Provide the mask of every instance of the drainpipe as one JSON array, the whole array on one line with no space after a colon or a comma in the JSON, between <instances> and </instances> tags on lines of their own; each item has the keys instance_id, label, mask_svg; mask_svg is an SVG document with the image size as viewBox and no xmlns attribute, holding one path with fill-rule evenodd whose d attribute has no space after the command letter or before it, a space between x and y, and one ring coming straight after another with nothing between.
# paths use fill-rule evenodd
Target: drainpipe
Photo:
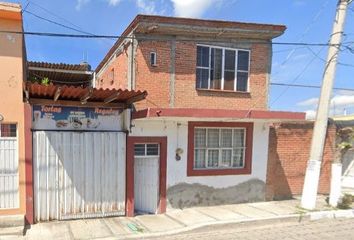
<instances>
[{"instance_id":1,"label":"drainpipe","mask_svg":"<svg viewBox=\"0 0 354 240\"><path fill-rule=\"evenodd\" d=\"M130 70L130 76L131 86L131 90L134 90L135 89L134 68L134 63L135 59L134 54L134 43L135 39L133 34L132 36L131 43L131 60L130 65L131 63Z\"/></svg>"}]
</instances>

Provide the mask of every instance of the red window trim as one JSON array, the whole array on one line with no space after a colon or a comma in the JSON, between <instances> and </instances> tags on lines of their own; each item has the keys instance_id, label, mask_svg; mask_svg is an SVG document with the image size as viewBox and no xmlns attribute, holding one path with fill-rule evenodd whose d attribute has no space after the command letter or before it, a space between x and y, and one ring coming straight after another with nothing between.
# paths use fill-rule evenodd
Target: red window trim
<instances>
[{"instance_id":1,"label":"red window trim","mask_svg":"<svg viewBox=\"0 0 354 240\"><path fill-rule=\"evenodd\" d=\"M251 174L252 167L253 131L253 123L233 122L188 122L188 144L187 167L187 176L203 176L226 175ZM194 131L195 127L214 127L219 128L226 127L230 127L234 128L241 127L246 129L246 143L245 160L245 164L244 168L234 169L193 169L194 163Z\"/></svg>"}]
</instances>

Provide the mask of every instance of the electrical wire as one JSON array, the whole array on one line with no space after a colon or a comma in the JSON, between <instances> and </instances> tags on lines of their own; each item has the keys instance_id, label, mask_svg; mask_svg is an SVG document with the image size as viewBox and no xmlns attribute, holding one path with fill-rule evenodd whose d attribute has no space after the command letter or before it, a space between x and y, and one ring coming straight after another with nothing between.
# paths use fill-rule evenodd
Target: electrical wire
<instances>
[{"instance_id":1,"label":"electrical wire","mask_svg":"<svg viewBox=\"0 0 354 240\"><path fill-rule=\"evenodd\" d=\"M46 8L33 1L28 1L28 5L27 6L30 4L53 16L73 26L74 28L68 26L46 18L39 16L38 15L28 11L25 12L28 13L44 21L46 21L56 25L82 33L86 33L92 35L96 35L92 33L84 30L79 26L70 21L63 17L59 16L59 15L54 13ZM108 41L109 40L104 39L104 42L107 44L112 45L112 42Z\"/></svg>"},{"instance_id":2,"label":"electrical wire","mask_svg":"<svg viewBox=\"0 0 354 240\"><path fill-rule=\"evenodd\" d=\"M306 28L305 30L301 35L298 41L302 41L306 35L310 30L313 25L319 18L322 13L328 4L329 2L329 0L327 0L320 8L319 10L313 18L309 24ZM280 67L284 66L287 62L289 62L293 55L298 49L297 48L293 48L294 49L288 54L283 62L281 62ZM273 74L273 76L276 76L280 71L279 69L279 71Z\"/></svg>"},{"instance_id":3,"label":"electrical wire","mask_svg":"<svg viewBox=\"0 0 354 240\"><path fill-rule=\"evenodd\" d=\"M273 54L285 52L291 51L295 48L286 48L288 49L284 49L273 51L272 52ZM303 47L297 47L296 50L301 49L303 49L307 47L305 46Z\"/></svg>"},{"instance_id":4,"label":"electrical wire","mask_svg":"<svg viewBox=\"0 0 354 240\"><path fill-rule=\"evenodd\" d=\"M102 35L80 34L68 34L64 33L44 32L38 32L16 31L0 31L0 33L13 34L29 35L40 36L55 37L78 38L102 38L121 39L125 39L123 38L130 39L144 40L161 41L168 41L173 38L150 37L136 36L135 37L115 35ZM246 41L237 41L237 43L244 44L248 43L254 44L277 45L282 45L305 46L321 47L328 46L339 46L339 44L322 43L318 43L312 42L314 43L298 42L275 42L253 41L254 42ZM203 41L210 42L210 39L178 39L178 41L184 42L188 42ZM220 41L217 43L231 43L229 42L224 42Z\"/></svg>"},{"instance_id":5,"label":"electrical wire","mask_svg":"<svg viewBox=\"0 0 354 240\"><path fill-rule=\"evenodd\" d=\"M49 33L43 32L30 32L0 31L0 33L5 33L20 34L36 36L58 37L77 38L99 38L105 39L107 38L112 39L133 38L128 36L106 35L98 35L78 29L80 27L61 17L55 14L41 6L29 0L26 7L23 11L29 14L42 20L62 27L70 30L75 31L82 34ZM281 45L302 46L291 50L291 51L288 55L282 64L284 65L291 58L293 54L297 49L304 48L308 48L314 56L324 61L325 60L318 56L321 49L317 54L311 49L308 47L315 47L336 46L340 47L340 45L336 45L328 43L311 43L301 42L301 41L317 20L328 3L329 1L327 0L322 6L319 11L315 16L300 38L300 42L251 42L254 44ZM40 16L26 9L30 3L53 15L54 16L59 18L76 27L74 28ZM290 84L282 84L283 86L287 86L288 88L273 101L271 105L275 102L286 92L289 87L295 87L300 85L293 84L307 69L313 61L312 59ZM144 38L143 36L136 39L146 39L158 41L166 41L170 39L166 38L161 38L155 37ZM354 52L351 46L346 44L353 44L353 42L348 42L348 43L341 45L346 49L352 52ZM354 65L342 63L339 63L340 65L354 67ZM197 39L190 40L188 39L182 39L178 41L197 41ZM313 87L317 88L317 86L311 86L307 85L307 87ZM279 84L281 83L270 83L273 85ZM153 105L157 106L155 103L151 102ZM202 40L205 41L211 41L209 40ZM348 89L341 89L344 90L350 90ZM249 43L248 41L243 43ZM201 41L202 39L198 40Z\"/></svg>"},{"instance_id":6,"label":"electrical wire","mask_svg":"<svg viewBox=\"0 0 354 240\"><path fill-rule=\"evenodd\" d=\"M309 47L306 47L310 52L320 60L325 63L327 62L326 60L322 58L317 54ZM340 62L338 60L337 64L343 66L350 67L354 68L354 65L352 64Z\"/></svg>"},{"instance_id":7,"label":"electrical wire","mask_svg":"<svg viewBox=\"0 0 354 240\"><path fill-rule=\"evenodd\" d=\"M51 15L62 20L78 29L83 30L80 26L77 25L63 17L60 16L44 7L33 1L29 1L30 4L35 6L46 12ZM91 34L93 35L94 34L90 33Z\"/></svg>"},{"instance_id":8,"label":"electrical wire","mask_svg":"<svg viewBox=\"0 0 354 240\"><path fill-rule=\"evenodd\" d=\"M306 29L300 38L301 39L305 38L304 37L311 28L314 23L318 20L324 9L327 5L329 1L330 0L327 0L321 7L320 9ZM303 46L321 46L321 48L318 52L317 55L322 51L325 46L334 46L339 47L344 45L339 44L333 45L328 42L325 44L323 43L319 44L311 45L313 44L308 45L308 43L303 44L303 43L290 44L286 43L284 45ZM316 58L316 56L315 56L292 81L292 83L295 83L302 75L308 68ZM296 49L295 49L290 52L286 58L281 64L281 66L286 64L289 61ZM258 101L256 101L248 110L244 117L239 119L242 119L247 118L252 110L258 103ZM287 85L287 88L269 105L271 106L291 87ZM283 45L283 44L284 43L271 42L270 45ZM265 96L268 92L268 90L266 87L263 95ZM263 99L261 96L259 99Z\"/></svg>"},{"instance_id":9,"label":"electrical wire","mask_svg":"<svg viewBox=\"0 0 354 240\"><path fill-rule=\"evenodd\" d=\"M299 84L295 84L283 83L271 82L270 85L279 86L287 86L292 87L309 88L314 88L319 89L322 87L318 85L311 85ZM354 89L347 88L343 88L336 87L332 88L335 90L346 91L350 91L354 92Z\"/></svg>"},{"instance_id":10,"label":"electrical wire","mask_svg":"<svg viewBox=\"0 0 354 240\"><path fill-rule=\"evenodd\" d=\"M57 22L40 16L27 10L24 10L24 12L29 14L37 18L48 22L65 28L71 30L84 34L91 35L91 36L95 36L95 35L85 31L80 30L76 28L70 27L68 26Z\"/></svg>"},{"instance_id":11,"label":"electrical wire","mask_svg":"<svg viewBox=\"0 0 354 240\"><path fill-rule=\"evenodd\" d=\"M314 56L304 67L301 71L290 83L290 84L294 84L306 71L315 60L317 57L318 56ZM288 86L285 90L280 93L272 102L269 107L273 106L273 104L283 96L287 91L290 87ZM316 55L319 55L320 53L324 48L323 46L317 53Z\"/></svg>"}]
</instances>

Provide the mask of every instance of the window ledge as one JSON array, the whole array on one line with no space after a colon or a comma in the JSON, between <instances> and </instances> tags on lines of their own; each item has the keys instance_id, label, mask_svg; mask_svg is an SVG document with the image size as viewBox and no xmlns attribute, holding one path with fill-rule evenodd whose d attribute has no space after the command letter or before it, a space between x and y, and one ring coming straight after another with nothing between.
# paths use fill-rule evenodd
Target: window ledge
<instances>
[{"instance_id":1,"label":"window ledge","mask_svg":"<svg viewBox=\"0 0 354 240\"><path fill-rule=\"evenodd\" d=\"M222 169L188 169L187 176L204 176L231 175L244 175L251 174L251 170L250 167L244 167L246 168L242 168L234 169L236 168Z\"/></svg>"},{"instance_id":2,"label":"window ledge","mask_svg":"<svg viewBox=\"0 0 354 240\"><path fill-rule=\"evenodd\" d=\"M245 94L249 95L251 93L248 91L238 91L226 90L212 89L196 88L197 91L213 92L220 93L228 93L241 94Z\"/></svg>"}]
</instances>

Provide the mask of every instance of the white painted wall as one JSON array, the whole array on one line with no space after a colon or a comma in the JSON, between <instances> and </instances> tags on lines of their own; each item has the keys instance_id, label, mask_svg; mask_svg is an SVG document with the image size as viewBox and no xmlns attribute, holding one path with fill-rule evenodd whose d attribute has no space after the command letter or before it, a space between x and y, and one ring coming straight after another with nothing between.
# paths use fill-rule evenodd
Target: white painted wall
<instances>
[{"instance_id":1,"label":"white painted wall","mask_svg":"<svg viewBox=\"0 0 354 240\"><path fill-rule=\"evenodd\" d=\"M252 163L252 173L248 175L207 176L197 176L187 177L187 166L188 122L184 120L183 121L151 120L143 119L141 120L134 120L131 136L167 136L167 188L175 185L179 183L198 183L216 188L222 188L236 185L251 179L256 178L265 182L266 178L268 151L268 144L269 130L268 123L256 122L254 124L253 146ZM175 160L175 152L177 148L182 148L184 152L182 153L180 162ZM180 126L176 125L180 122Z\"/></svg>"}]
</instances>

